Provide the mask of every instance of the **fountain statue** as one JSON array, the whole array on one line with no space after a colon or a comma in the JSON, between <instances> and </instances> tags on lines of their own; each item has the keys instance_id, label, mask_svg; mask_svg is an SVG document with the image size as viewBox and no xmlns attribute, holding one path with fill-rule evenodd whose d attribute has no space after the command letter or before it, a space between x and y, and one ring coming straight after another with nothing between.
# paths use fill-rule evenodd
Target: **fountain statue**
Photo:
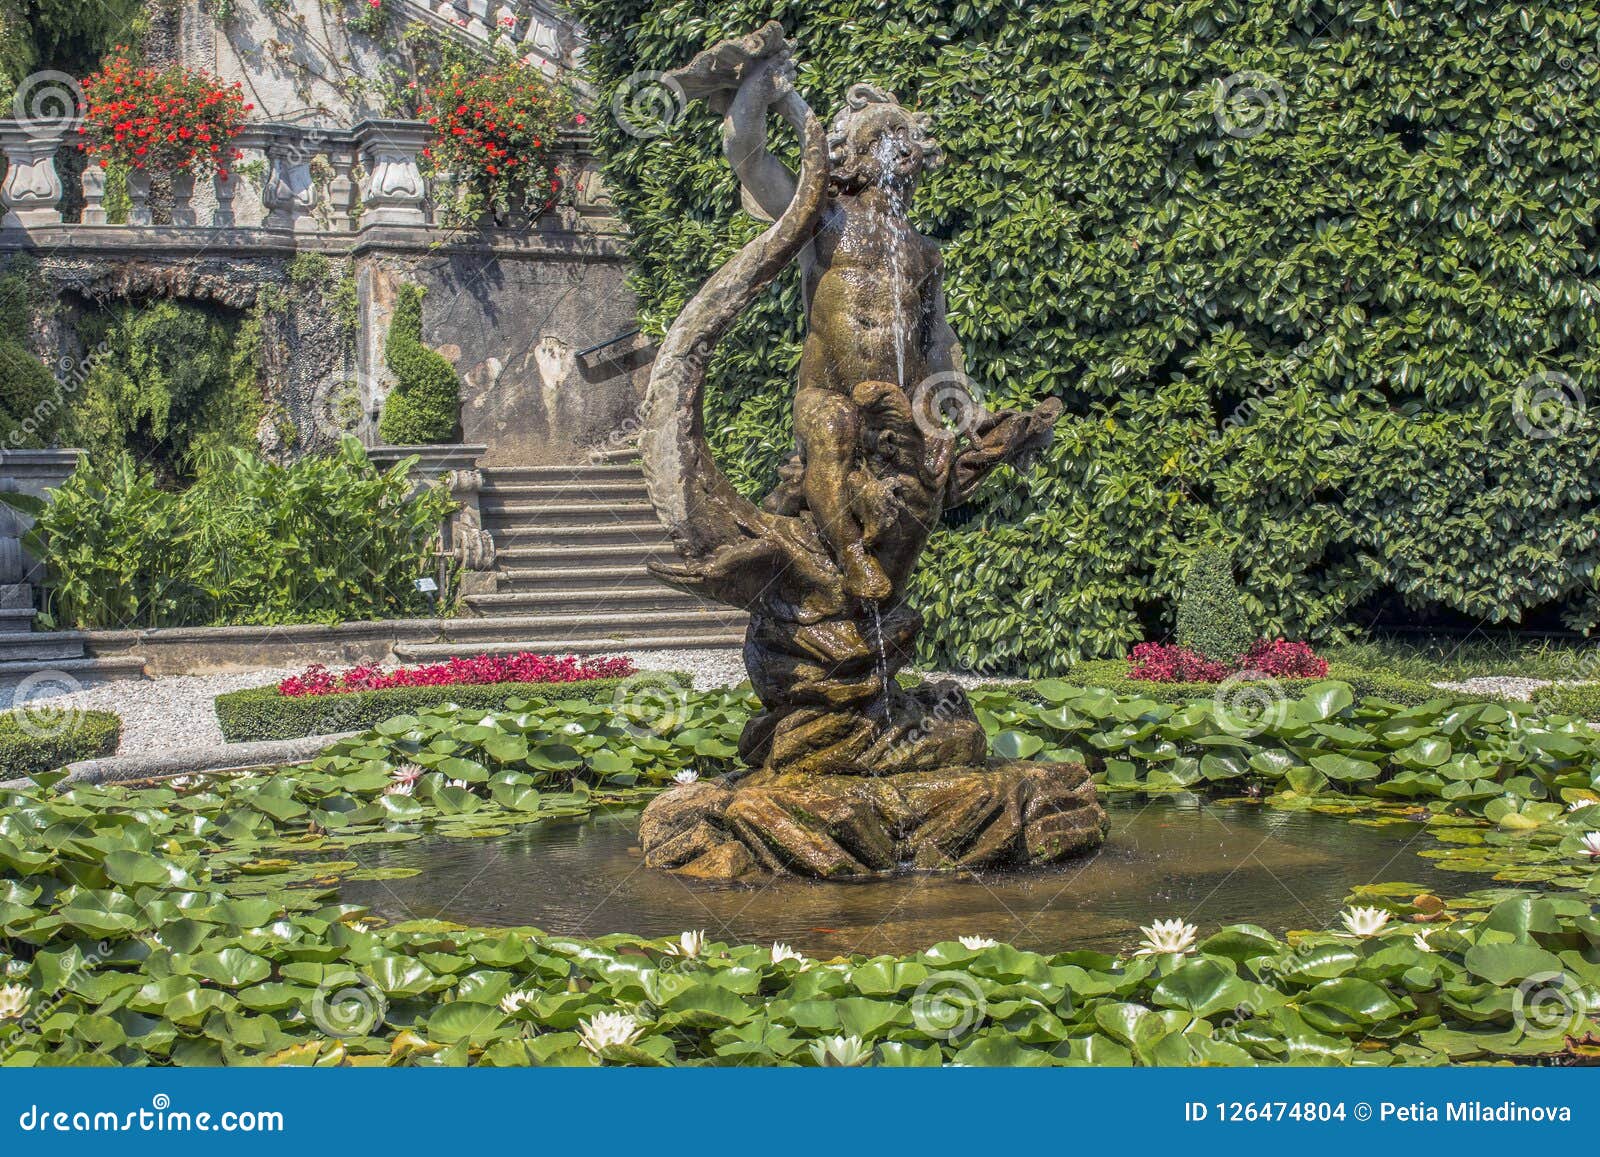
<instances>
[{"instance_id":1,"label":"fountain statue","mask_svg":"<svg viewBox=\"0 0 1600 1157\"><path fill-rule=\"evenodd\" d=\"M951 681L902 690L896 680L923 622L904 596L915 563L945 509L965 501L997 465L1023 461L1047 444L1061 405L1053 399L1028 412L990 412L964 387L961 351L945 316L938 246L912 229L907 212L919 178L943 160L925 119L872 85L854 84L828 130L794 88L793 47L774 21L749 36L719 43L670 76L687 98L703 100L724 118L724 144L747 210L773 223L715 273L685 307L662 341L649 385L641 455L652 502L682 561L651 566L670 585L750 611L744 659L762 709L743 730L739 755L753 770L732 784L704 781L671 789L648 806L639 833L647 865L705 878L731 879L770 871L834 879L890 871L989 867L1054 862L1100 845L1107 820L1082 764L988 760L985 735L963 691ZM737 493L712 460L704 434L702 391L709 353L730 325L795 257L799 259L808 321L794 404L797 451L782 468L778 485L759 507ZM766 149L768 110L778 113L801 137L800 171L792 173Z\"/></svg>"}]
</instances>

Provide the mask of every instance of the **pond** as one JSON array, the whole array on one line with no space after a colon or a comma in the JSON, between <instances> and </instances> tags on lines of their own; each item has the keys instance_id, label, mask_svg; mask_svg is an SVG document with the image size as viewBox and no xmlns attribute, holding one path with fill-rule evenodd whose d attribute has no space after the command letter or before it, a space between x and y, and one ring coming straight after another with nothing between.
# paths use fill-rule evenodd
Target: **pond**
<instances>
[{"instance_id":1,"label":"pond","mask_svg":"<svg viewBox=\"0 0 1600 1157\"><path fill-rule=\"evenodd\" d=\"M1476 885L1477 877L1441 870L1415 853L1434 844L1412 823L1363 826L1336 816L1278 810L1250 803L1218 803L1187 796L1110 797L1111 834L1102 850L1080 861L1039 870L974 874L923 874L848 883L823 883L784 879L753 885L701 884L644 868L637 844L638 808L611 809L580 820L545 822L505 836L481 840L434 837L359 852L364 867L421 869L416 877L343 883L341 900L367 906L390 922L433 917L479 926L534 926L554 934L589 937L620 931L655 938L704 927L712 940L763 943L779 939L812 956L911 952L963 935L981 935L1037 950L1128 950L1139 942L1138 924L1179 916L1207 931L1226 923L1255 922L1272 931L1337 927L1337 914L1352 887L1401 880L1448 895Z\"/></svg>"}]
</instances>

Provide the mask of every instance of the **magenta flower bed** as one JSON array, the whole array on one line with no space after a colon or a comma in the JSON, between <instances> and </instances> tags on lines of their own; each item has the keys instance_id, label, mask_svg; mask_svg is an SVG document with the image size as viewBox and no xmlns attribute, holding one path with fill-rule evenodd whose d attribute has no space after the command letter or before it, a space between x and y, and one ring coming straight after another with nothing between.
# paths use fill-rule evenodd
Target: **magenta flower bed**
<instances>
[{"instance_id":1,"label":"magenta flower bed","mask_svg":"<svg viewBox=\"0 0 1600 1157\"><path fill-rule=\"evenodd\" d=\"M1257 678L1320 678L1326 676L1329 666L1306 643L1263 639L1253 644L1248 652L1239 656L1230 664L1213 661L1190 650L1176 645L1148 642L1136 645L1130 655L1129 679L1160 683L1216 683L1236 674Z\"/></svg>"},{"instance_id":2,"label":"magenta flower bed","mask_svg":"<svg viewBox=\"0 0 1600 1157\"><path fill-rule=\"evenodd\" d=\"M451 659L447 662L386 670L373 665L360 665L337 674L316 663L301 674L284 679L276 688L284 697L335 695L403 687L412 687L514 683L563 683L629 676L636 670L628 658L601 658L581 660L575 656L557 657L524 652L509 656L491 655Z\"/></svg>"}]
</instances>

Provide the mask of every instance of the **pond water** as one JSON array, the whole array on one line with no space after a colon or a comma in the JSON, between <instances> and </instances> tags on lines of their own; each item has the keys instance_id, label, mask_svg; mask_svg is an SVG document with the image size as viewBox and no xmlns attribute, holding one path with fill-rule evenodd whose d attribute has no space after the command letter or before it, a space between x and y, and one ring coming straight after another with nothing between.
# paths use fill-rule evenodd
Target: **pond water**
<instances>
[{"instance_id":1,"label":"pond water","mask_svg":"<svg viewBox=\"0 0 1600 1157\"><path fill-rule=\"evenodd\" d=\"M590 937L621 931L654 938L703 927L711 940L764 943L780 939L811 955L912 952L961 935L982 935L1036 950L1130 949L1139 941L1138 924L1179 916L1207 931L1225 923L1254 922L1274 931L1335 926L1344 898L1355 885L1401 880L1450 895L1475 886L1473 876L1441 870L1414 853L1433 844L1414 824L1367 827L1336 817L1242 803L1220 804L1192 797L1118 797L1107 804L1113 827L1105 847L1091 857L1050 869L961 875L927 874L845 883L776 880L760 885L702 884L644 868L637 844L638 808L614 809L579 820L545 822L502 837L475 840L437 837L360 851L364 867L422 869L416 877L342 884L341 900L367 906L390 921L433 917L480 926L532 925L553 934Z\"/></svg>"}]
</instances>

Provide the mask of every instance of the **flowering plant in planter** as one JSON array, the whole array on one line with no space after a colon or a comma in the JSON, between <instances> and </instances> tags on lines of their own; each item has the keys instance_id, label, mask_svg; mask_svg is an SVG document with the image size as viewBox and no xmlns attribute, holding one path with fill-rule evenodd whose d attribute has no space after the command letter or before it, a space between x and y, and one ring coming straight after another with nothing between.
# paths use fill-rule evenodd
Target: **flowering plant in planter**
<instances>
[{"instance_id":1,"label":"flowering plant in planter","mask_svg":"<svg viewBox=\"0 0 1600 1157\"><path fill-rule=\"evenodd\" d=\"M423 155L447 194L439 199L445 223L459 226L490 213L502 221L515 212L525 210L534 217L552 205L562 189L562 179L552 158L560 127L574 118L571 101L564 91L509 51L499 50L493 67L487 71L458 63L425 90L420 115L435 131Z\"/></svg>"},{"instance_id":2,"label":"flowering plant in planter","mask_svg":"<svg viewBox=\"0 0 1600 1157\"><path fill-rule=\"evenodd\" d=\"M279 694L291 698L352 693L402 687L477 685L501 683L566 683L629 676L636 670L628 658L602 658L581 660L573 656L559 658L524 652L513 655L484 655L467 658L453 658L443 663L385 670L371 664L356 666L336 675L321 664L314 664L301 674L287 678L278 685Z\"/></svg>"},{"instance_id":3,"label":"flowering plant in planter","mask_svg":"<svg viewBox=\"0 0 1600 1157\"><path fill-rule=\"evenodd\" d=\"M125 47L118 47L82 84L87 106L79 131L83 150L98 161L126 169L227 175L230 165L243 154L232 144L253 105L245 102L238 83L226 84L206 73L176 65L160 69L136 64Z\"/></svg>"}]
</instances>

